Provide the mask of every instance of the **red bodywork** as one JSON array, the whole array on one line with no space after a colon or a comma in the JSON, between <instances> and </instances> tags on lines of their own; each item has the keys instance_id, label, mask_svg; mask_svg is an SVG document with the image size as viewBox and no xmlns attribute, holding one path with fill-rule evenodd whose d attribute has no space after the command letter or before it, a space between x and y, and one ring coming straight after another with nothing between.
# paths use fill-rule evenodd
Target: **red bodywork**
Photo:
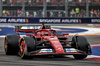
<instances>
[{"instance_id":1,"label":"red bodywork","mask_svg":"<svg viewBox=\"0 0 100 66\"><path fill-rule=\"evenodd\" d=\"M36 29L26 30L28 29L23 30L25 29L15 29L16 32L35 32L32 34L26 34L26 36L28 36L33 37L33 36L37 39L39 39L39 41L44 41L48 40L49 42L46 43L50 43L54 50L54 52L50 52L38 53L40 52L34 53L29 54L31 55L41 55L54 54L66 54L70 55L77 54L83 54L79 52L65 52L65 48L64 48L59 40L59 39L63 39L63 38L67 41L68 41L68 39L67 35L70 35L66 33L66 34L61 34L64 36L56 36L55 31L56 33L56 30L50 29L43 29L44 25L42 25L38 30ZM69 44L66 43L65 47L66 46ZM20 40L18 41L21 41L21 37ZM27 51L24 52L27 53ZM22 44L24 44L23 42ZM24 46L24 48L25 48L25 47Z\"/></svg>"}]
</instances>

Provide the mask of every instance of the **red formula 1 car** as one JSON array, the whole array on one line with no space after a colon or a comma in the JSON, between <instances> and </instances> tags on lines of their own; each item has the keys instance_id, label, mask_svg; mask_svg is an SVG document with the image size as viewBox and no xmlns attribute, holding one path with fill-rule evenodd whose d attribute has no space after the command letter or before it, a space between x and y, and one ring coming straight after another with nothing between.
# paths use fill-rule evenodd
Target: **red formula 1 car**
<instances>
[{"instance_id":1,"label":"red formula 1 car","mask_svg":"<svg viewBox=\"0 0 100 66\"><path fill-rule=\"evenodd\" d=\"M33 58L33 56L40 55L51 55L55 57L55 56L68 55L73 55L75 59L83 59L87 57L87 55L91 55L92 51L91 53L91 48L89 43L88 42L85 37L81 36L74 35L72 38L72 41L68 41L68 39L67 35L70 35L66 33L64 34L58 34L57 35L56 30L51 29L51 27L47 25L43 25L38 29L36 29L36 25L35 27L34 25L32 29L26 29L21 26L17 26L15 29L15 30L17 34L15 35L6 35L5 40L5 49L6 55L16 54L20 54L19 55L22 59ZM23 36L23 37L19 35L18 36L18 32L34 32L31 34L26 34L26 36Z\"/></svg>"}]
</instances>

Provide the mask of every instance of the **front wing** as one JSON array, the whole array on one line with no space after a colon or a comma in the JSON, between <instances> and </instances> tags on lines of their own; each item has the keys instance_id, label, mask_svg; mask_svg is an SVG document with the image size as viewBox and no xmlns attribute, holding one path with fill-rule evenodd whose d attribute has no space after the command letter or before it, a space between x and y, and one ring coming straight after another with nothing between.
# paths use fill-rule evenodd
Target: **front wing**
<instances>
[{"instance_id":1,"label":"front wing","mask_svg":"<svg viewBox=\"0 0 100 66\"><path fill-rule=\"evenodd\" d=\"M64 51L64 53L56 53L54 49L41 49L39 50L26 53L25 54L29 56L40 55L72 55L76 54L81 55L91 55L91 53L87 53L83 51L72 48L65 48ZM60 51L60 50L59 49L59 51Z\"/></svg>"}]
</instances>

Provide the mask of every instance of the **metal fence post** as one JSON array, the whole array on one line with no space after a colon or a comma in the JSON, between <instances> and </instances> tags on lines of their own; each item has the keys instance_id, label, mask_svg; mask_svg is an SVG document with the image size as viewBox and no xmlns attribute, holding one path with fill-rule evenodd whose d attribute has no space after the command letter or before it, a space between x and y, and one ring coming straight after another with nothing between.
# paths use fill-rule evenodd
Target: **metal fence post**
<instances>
[{"instance_id":1,"label":"metal fence post","mask_svg":"<svg viewBox=\"0 0 100 66\"><path fill-rule=\"evenodd\" d=\"M3 11L2 6L2 0L0 0L0 17L2 17L2 9Z\"/></svg>"},{"instance_id":2,"label":"metal fence post","mask_svg":"<svg viewBox=\"0 0 100 66\"><path fill-rule=\"evenodd\" d=\"M47 17L47 5L46 0L44 0L43 7L43 17Z\"/></svg>"},{"instance_id":3,"label":"metal fence post","mask_svg":"<svg viewBox=\"0 0 100 66\"><path fill-rule=\"evenodd\" d=\"M68 17L68 0L65 0L65 17Z\"/></svg>"},{"instance_id":4,"label":"metal fence post","mask_svg":"<svg viewBox=\"0 0 100 66\"><path fill-rule=\"evenodd\" d=\"M90 1L86 0L86 17L89 17L89 2Z\"/></svg>"},{"instance_id":5,"label":"metal fence post","mask_svg":"<svg viewBox=\"0 0 100 66\"><path fill-rule=\"evenodd\" d=\"M25 0L23 0L22 7L23 15L21 16L25 17Z\"/></svg>"}]
</instances>

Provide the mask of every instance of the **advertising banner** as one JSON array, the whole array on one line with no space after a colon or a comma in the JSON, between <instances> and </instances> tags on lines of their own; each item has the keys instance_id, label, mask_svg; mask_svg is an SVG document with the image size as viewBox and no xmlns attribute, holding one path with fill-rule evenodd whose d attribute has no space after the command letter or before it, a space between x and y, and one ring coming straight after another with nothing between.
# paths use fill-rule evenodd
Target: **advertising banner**
<instances>
[{"instance_id":1,"label":"advertising banner","mask_svg":"<svg viewBox=\"0 0 100 66\"><path fill-rule=\"evenodd\" d=\"M84 24L88 23L89 25L89 23L94 24L100 23L100 18L34 18L20 17L0 17L0 23L38 23L36 24L41 23L47 23L51 24L49 23L53 24L51 23L56 24L74 24L72 23L76 24L79 24L84 23Z\"/></svg>"}]
</instances>

